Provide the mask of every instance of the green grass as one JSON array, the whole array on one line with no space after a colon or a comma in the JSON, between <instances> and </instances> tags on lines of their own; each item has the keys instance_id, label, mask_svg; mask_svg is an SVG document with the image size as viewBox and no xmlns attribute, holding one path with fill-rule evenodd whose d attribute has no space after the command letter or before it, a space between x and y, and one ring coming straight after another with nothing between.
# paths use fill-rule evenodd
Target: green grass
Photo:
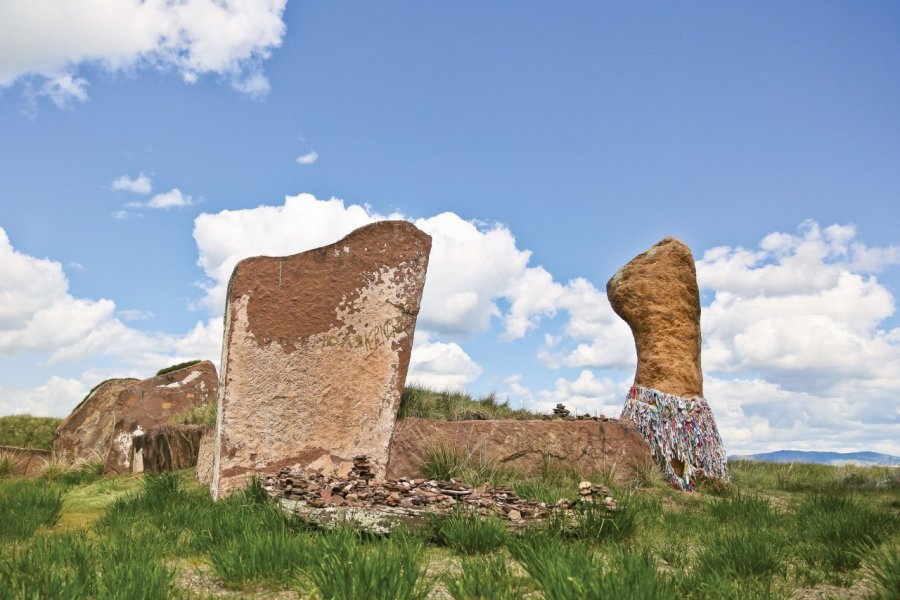
<instances>
[{"instance_id":1,"label":"green grass","mask_svg":"<svg viewBox=\"0 0 900 600\"><path fill-rule=\"evenodd\" d=\"M180 363L163 368L157 371L156 376L162 375L176 371L192 366L201 362L198 358L197 360L192 360Z\"/></svg>"},{"instance_id":2,"label":"green grass","mask_svg":"<svg viewBox=\"0 0 900 600\"><path fill-rule=\"evenodd\" d=\"M225 539L210 550L210 558L216 572L222 579L227 587L240 589L252 584L265 584L283 586L291 583L296 576L296 571L312 564L313 554L313 541L309 535L290 531L286 527L273 531L262 530L246 527L236 534Z\"/></svg>"},{"instance_id":3,"label":"green grass","mask_svg":"<svg viewBox=\"0 0 900 600\"><path fill-rule=\"evenodd\" d=\"M796 511L796 519L801 540L802 558L809 564L819 566L826 570L847 571L859 567L865 555L864 551L870 544L879 544L891 533L895 534L900 526L900 519L896 513L874 507L852 497L816 494L803 499Z\"/></svg>"},{"instance_id":4,"label":"green grass","mask_svg":"<svg viewBox=\"0 0 900 600\"><path fill-rule=\"evenodd\" d=\"M739 524L756 528L770 526L780 521L782 515L774 510L769 500L757 495L740 493L730 498L718 500L712 503L709 508L709 513L717 520L723 523Z\"/></svg>"},{"instance_id":5,"label":"green grass","mask_svg":"<svg viewBox=\"0 0 900 600\"><path fill-rule=\"evenodd\" d=\"M338 600L356 600L362 598L373 600L416 600L426 598L432 584L424 578L424 543L409 534L395 534L388 539L372 543L364 541L355 531L345 528L323 534L318 541L318 556L307 574L323 598Z\"/></svg>"},{"instance_id":6,"label":"green grass","mask_svg":"<svg viewBox=\"0 0 900 600\"><path fill-rule=\"evenodd\" d=\"M181 413L174 415L171 420L171 424L204 425L211 427L215 426L217 415L217 402L208 402L208 403L192 407Z\"/></svg>"},{"instance_id":7,"label":"green grass","mask_svg":"<svg viewBox=\"0 0 900 600\"><path fill-rule=\"evenodd\" d=\"M517 585L509 565L509 560L504 554L484 557L467 557L462 559L459 573L445 575L442 580L449 594L456 600L521 600L525 598L524 591Z\"/></svg>"},{"instance_id":8,"label":"green grass","mask_svg":"<svg viewBox=\"0 0 900 600\"><path fill-rule=\"evenodd\" d=\"M62 507L62 491L58 487L34 480L17 480L0 487L0 542L16 542L30 538L39 527L54 525L59 519Z\"/></svg>"},{"instance_id":9,"label":"green grass","mask_svg":"<svg viewBox=\"0 0 900 600\"><path fill-rule=\"evenodd\" d=\"M886 600L900 598L900 543L877 548L870 556L871 566L871 578L874 584L872 598L876 600Z\"/></svg>"},{"instance_id":10,"label":"green grass","mask_svg":"<svg viewBox=\"0 0 900 600\"><path fill-rule=\"evenodd\" d=\"M52 450L54 434L62 419L47 417L34 417L30 415L12 415L0 417L0 446L6 446Z\"/></svg>"},{"instance_id":11,"label":"green grass","mask_svg":"<svg viewBox=\"0 0 900 600\"><path fill-rule=\"evenodd\" d=\"M461 510L456 510L450 515L433 518L430 522L433 538L437 543L447 546L456 552L465 555L490 553L504 546L508 538L507 526L497 517L491 516L486 517L473 513L468 513Z\"/></svg>"},{"instance_id":12,"label":"green grass","mask_svg":"<svg viewBox=\"0 0 900 600\"><path fill-rule=\"evenodd\" d=\"M542 418L539 414L523 409L513 409L507 401L499 402L494 393L476 399L465 393L454 391L441 391L420 386L410 385L404 389L398 414L398 418L414 417L437 420L524 420Z\"/></svg>"},{"instance_id":13,"label":"green grass","mask_svg":"<svg viewBox=\"0 0 900 600\"><path fill-rule=\"evenodd\" d=\"M676 586L672 579L658 571L654 558L650 554L632 551L613 546L602 557L594 553L590 547L565 543L557 537L547 533L529 532L510 544L511 553L536 582L543 595L549 600L567 600L575 598L591 600L608 598L631 599L673 599L679 597Z\"/></svg>"},{"instance_id":14,"label":"green grass","mask_svg":"<svg viewBox=\"0 0 900 600\"><path fill-rule=\"evenodd\" d=\"M769 578L785 571L785 541L778 535L768 529L754 529L740 531L717 531L710 537L696 559L694 576L702 580L714 576L720 576L727 579L740 578L758 579Z\"/></svg>"},{"instance_id":15,"label":"green grass","mask_svg":"<svg viewBox=\"0 0 900 600\"><path fill-rule=\"evenodd\" d=\"M679 598L699 599L788 598L802 588L837 597L868 593L874 598L895 598L900 580L900 507L890 471L840 468L810 469L763 465L738 465L735 486L726 497L705 493L685 493L654 484L612 489L620 509L609 512L599 505L585 505L564 516L559 510L550 522L508 532L505 521L462 512L433 520L426 529L379 538L348 529L324 531L283 513L257 482L221 502L212 502L207 488L196 483L191 470L153 475L126 475L96 480L69 478L27 480L13 476L0 481L0 598L88 598L195 597L181 587L182 576L204 581L201 594L255 597L296 593L303 598L422 598L437 581L452 598ZM489 480L548 500L576 497L580 473L550 462L541 473L528 477L479 459L467 465L447 462L453 472Z\"/></svg>"},{"instance_id":16,"label":"green grass","mask_svg":"<svg viewBox=\"0 0 900 600\"><path fill-rule=\"evenodd\" d=\"M112 536L99 540L77 533L64 533L54 536L37 538L23 550L13 553L9 560L0 560L0 577L5 585L0 587L0 600L21 600L35 598L88 598L149 600L170 597L174 573L162 564L152 540L146 537Z\"/></svg>"}]
</instances>

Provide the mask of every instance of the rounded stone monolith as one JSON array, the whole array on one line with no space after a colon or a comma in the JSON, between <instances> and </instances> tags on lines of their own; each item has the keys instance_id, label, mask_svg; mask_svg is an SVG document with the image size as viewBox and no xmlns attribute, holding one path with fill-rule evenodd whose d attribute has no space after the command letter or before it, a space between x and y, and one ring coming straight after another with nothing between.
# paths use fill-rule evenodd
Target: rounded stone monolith
<instances>
[{"instance_id":1,"label":"rounded stone monolith","mask_svg":"<svg viewBox=\"0 0 900 600\"><path fill-rule=\"evenodd\" d=\"M637 352L637 365L634 382L628 393L621 418L630 420L645 437L667 480L680 489L692 489L701 478L729 481L725 451L711 410L703 395L703 378L701 364L700 300L694 261L689 248L678 239L667 237L626 264L607 282L607 295L614 310L631 327Z\"/></svg>"}]
</instances>

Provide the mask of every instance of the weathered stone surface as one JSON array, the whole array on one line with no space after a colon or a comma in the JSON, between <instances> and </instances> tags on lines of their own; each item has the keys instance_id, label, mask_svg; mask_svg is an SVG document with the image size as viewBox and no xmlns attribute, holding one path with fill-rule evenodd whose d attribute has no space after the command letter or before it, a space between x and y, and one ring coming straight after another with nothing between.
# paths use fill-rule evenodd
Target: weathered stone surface
<instances>
[{"instance_id":1,"label":"weathered stone surface","mask_svg":"<svg viewBox=\"0 0 900 600\"><path fill-rule=\"evenodd\" d=\"M209 485L212 481L212 477L215 457L216 437L216 433L215 428L205 427L201 437L198 452L195 474L198 482L205 485Z\"/></svg>"},{"instance_id":2,"label":"weathered stone surface","mask_svg":"<svg viewBox=\"0 0 900 600\"><path fill-rule=\"evenodd\" d=\"M199 405L215 401L218 383L215 367L210 361L203 361L194 365L129 385L120 392L112 409L115 421L107 452L104 474L117 474L133 470L132 459L132 434L139 428L146 433L151 427L169 423L172 416Z\"/></svg>"},{"instance_id":3,"label":"weathered stone surface","mask_svg":"<svg viewBox=\"0 0 900 600\"><path fill-rule=\"evenodd\" d=\"M539 473L546 460L563 468L575 468L585 475L612 471L619 482L624 483L631 477L634 467L651 461L650 449L643 437L632 427L614 420L604 421L517 420L499 421L444 421L407 418L397 422L391 444L387 474L390 478L421 476L421 460L428 449L442 446L493 459L505 466L530 474Z\"/></svg>"},{"instance_id":4,"label":"weathered stone surface","mask_svg":"<svg viewBox=\"0 0 900 600\"><path fill-rule=\"evenodd\" d=\"M700 301L694 261L688 246L669 236L633 259L618 271L607 283L607 294L614 311L625 320L633 332L638 359L634 383L628 394L621 419L631 421L648 441L655 460L659 463L667 480L680 489L692 489L701 478L729 481L725 451L709 406L703 397L703 381L701 365Z\"/></svg>"},{"instance_id":5,"label":"weathered stone surface","mask_svg":"<svg viewBox=\"0 0 900 600\"><path fill-rule=\"evenodd\" d=\"M54 450L58 456L70 463L80 460L104 460L108 453L113 434L114 427L117 419L114 408L121 392L128 386L138 382L138 378L110 379L100 385L81 403L69 415L56 429L54 441Z\"/></svg>"},{"instance_id":6,"label":"weathered stone surface","mask_svg":"<svg viewBox=\"0 0 900 600\"><path fill-rule=\"evenodd\" d=\"M695 264L689 248L682 242L672 237L667 237L623 266L607 283L607 295L615 312L626 321L634 335L638 361L634 385L663 391L674 395L690 397L703 397L701 358L700 303Z\"/></svg>"},{"instance_id":7,"label":"weathered stone surface","mask_svg":"<svg viewBox=\"0 0 900 600\"><path fill-rule=\"evenodd\" d=\"M198 455L202 436L207 427L200 425L182 425L165 425L150 427L145 433L143 443L143 461L144 471L154 473L191 467L197 465Z\"/></svg>"},{"instance_id":8,"label":"weathered stone surface","mask_svg":"<svg viewBox=\"0 0 900 600\"><path fill-rule=\"evenodd\" d=\"M406 221L383 221L360 228L334 244L289 257L244 259L237 265L230 281L226 309L215 462L210 492L217 499L244 485L250 477L294 465L345 474L351 469L353 455L368 454L378 475L384 472L389 442L406 376L432 239Z\"/></svg>"}]
</instances>

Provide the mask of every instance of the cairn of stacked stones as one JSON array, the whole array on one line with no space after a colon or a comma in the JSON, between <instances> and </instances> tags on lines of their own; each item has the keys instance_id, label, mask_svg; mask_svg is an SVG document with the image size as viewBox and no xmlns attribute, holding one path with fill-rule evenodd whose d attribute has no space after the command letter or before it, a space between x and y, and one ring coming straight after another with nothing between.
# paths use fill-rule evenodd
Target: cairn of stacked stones
<instances>
[{"instance_id":1,"label":"cairn of stacked stones","mask_svg":"<svg viewBox=\"0 0 900 600\"><path fill-rule=\"evenodd\" d=\"M546 518L554 508L565 510L574 508L580 503L599 503L608 511L616 510L616 504L607 487L594 485L589 481L580 482L577 501L561 500L553 507L541 502L519 498L514 489L504 486L469 486L456 479L446 481L421 478L404 478L373 481L367 456L355 456L354 461L355 468L345 477L328 477L319 470L293 469L286 467L266 478L264 488L270 496L302 504L304 508L320 509L338 507L375 509L381 507L400 508L423 513L446 514L455 509L466 509L484 515L496 515L518 525Z\"/></svg>"},{"instance_id":2,"label":"cairn of stacked stones","mask_svg":"<svg viewBox=\"0 0 900 600\"><path fill-rule=\"evenodd\" d=\"M553 410L553 415L557 418L562 418L564 419L570 416L570 411L566 408L564 404L558 403Z\"/></svg>"}]
</instances>

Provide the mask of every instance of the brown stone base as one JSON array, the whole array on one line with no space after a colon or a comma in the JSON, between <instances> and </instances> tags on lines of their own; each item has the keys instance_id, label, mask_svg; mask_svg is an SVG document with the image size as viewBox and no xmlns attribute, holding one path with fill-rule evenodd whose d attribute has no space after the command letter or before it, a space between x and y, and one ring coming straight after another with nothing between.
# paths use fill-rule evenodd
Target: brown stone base
<instances>
[{"instance_id":1,"label":"brown stone base","mask_svg":"<svg viewBox=\"0 0 900 600\"><path fill-rule=\"evenodd\" d=\"M391 443L386 477L392 478L421 476L421 460L429 448L446 447L493 460L501 465L526 474L537 474L547 465L574 469L586 477L602 473L611 473L618 482L624 483L631 477L635 466L648 463L652 460L649 446L642 436L630 425L613 420L606 421L520 420L490 421L443 421L408 418L397 422Z\"/></svg>"}]
</instances>

